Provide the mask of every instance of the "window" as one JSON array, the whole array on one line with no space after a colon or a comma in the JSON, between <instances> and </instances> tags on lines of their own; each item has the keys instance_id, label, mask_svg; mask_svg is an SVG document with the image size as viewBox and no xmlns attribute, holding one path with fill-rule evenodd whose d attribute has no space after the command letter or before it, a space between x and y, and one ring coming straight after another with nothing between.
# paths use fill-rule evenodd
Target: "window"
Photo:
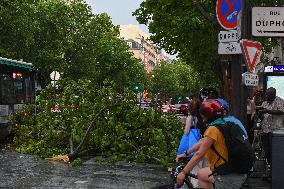
<instances>
[{"instance_id":1,"label":"window","mask_svg":"<svg viewBox=\"0 0 284 189\"><path fill-rule=\"evenodd\" d=\"M12 104L16 103L14 87L13 78L11 76L4 74L0 76L0 89L1 93L0 100L1 104Z\"/></svg>"},{"instance_id":2,"label":"window","mask_svg":"<svg viewBox=\"0 0 284 189\"><path fill-rule=\"evenodd\" d=\"M131 49L132 47L132 42L127 42L127 44L128 44Z\"/></svg>"},{"instance_id":3,"label":"window","mask_svg":"<svg viewBox=\"0 0 284 189\"><path fill-rule=\"evenodd\" d=\"M34 96L32 81L30 77L26 77L14 78L10 75L6 74L2 74L1 76L0 74L0 104L8 105L9 104L20 104L33 102Z\"/></svg>"}]
</instances>

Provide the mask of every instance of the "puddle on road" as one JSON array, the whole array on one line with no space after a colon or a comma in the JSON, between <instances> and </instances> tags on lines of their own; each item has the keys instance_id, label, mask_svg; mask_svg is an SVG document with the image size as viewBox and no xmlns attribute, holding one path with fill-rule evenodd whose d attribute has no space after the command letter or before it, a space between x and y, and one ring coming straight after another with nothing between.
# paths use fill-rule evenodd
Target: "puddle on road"
<instances>
[{"instance_id":1,"label":"puddle on road","mask_svg":"<svg viewBox=\"0 0 284 189\"><path fill-rule=\"evenodd\" d=\"M0 145L0 188L35 188L39 189L50 188L82 188L80 189L86 188L123 189L131 188L132 189L149 189L159 185L163 185L171 182L170 178L166 170L160 166L127 164L128 163L119 164L113 165L115 164L98 163L90 160L79 167L72 167L68 164L61 162L50 162L46 160L37 159L30 155L21 154L1 148Z\"/></svg>"}]
</instances>

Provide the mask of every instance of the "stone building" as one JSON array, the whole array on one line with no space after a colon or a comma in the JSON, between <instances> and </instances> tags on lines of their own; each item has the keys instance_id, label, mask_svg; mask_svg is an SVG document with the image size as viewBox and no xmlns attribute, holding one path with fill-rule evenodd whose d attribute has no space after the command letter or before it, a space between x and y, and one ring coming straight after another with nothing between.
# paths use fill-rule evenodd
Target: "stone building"
<instances>
[{"instance_id":1,"label":"stone building","mask_svg":"<svg viewBox=\"0 0 284 189\"><path fill-rule=\"evenodd\" d=\"M141 60L147 73L151 72L155 66L159 65L162 60L167 62L169 59L162 51L158 46L152 43L149 39L149 35L148 35L140 29L139 25L120 25L120 36L125 39L130 47L130 51L132 52L134 57Z\"/></svg>"}]
</instances>

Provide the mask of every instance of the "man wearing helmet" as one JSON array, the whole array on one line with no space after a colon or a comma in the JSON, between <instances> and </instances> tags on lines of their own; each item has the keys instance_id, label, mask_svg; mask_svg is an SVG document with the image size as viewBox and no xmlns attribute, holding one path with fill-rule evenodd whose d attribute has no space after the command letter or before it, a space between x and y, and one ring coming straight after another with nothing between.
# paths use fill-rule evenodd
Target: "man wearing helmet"
<instances>
[{"instance_id":1,"label":"man wearing helmet","mask_svg":"<svg viewBox=\"0 0 284 189\"><path fill-rule=\"evenodd\" d=\"M197 174L198 176L198 184L200 188L208 189L212 189L214 182L217 189L224 188L224 189L235 188L240 188L245 179L244 175L234 174L222 175L222 179L214 178L212 174L216 172L215 168L225 163L228 159L228 151L225 142L224 136L219 129L213 126L209 126L206 130L204 134L204 138L200 140L200 142L185 152L185 154L190 153L195 150L198 150L193 156L185 167L177 177L177 184L181 186L187 173L191 171L195 165L206 157L208 158L209 164L211 166L200 169ZM224 117L224 109L220 103L216 100L211 99L203 102L200 108L200 113L204 121L211 123L217 119ZM213 146L219 154L219 155L213 150Z\"/></svg>"}]
</instances>

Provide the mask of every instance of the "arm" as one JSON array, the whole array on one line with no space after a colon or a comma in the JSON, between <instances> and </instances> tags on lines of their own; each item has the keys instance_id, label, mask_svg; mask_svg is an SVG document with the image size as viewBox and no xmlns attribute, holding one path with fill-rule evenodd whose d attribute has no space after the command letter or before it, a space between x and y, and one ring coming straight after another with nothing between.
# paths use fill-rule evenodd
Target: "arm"
<instances>
[{"instance_id":1,"label":"arm","mask_svg":"<svg viewBox=\"0 0 284 189\"><path fill-rule=\"evenodd\" d=\"M284 112L283 112L280 110L270 110L264 109L266 110L261 110L261 112L275 115L283 115L284 113Z\"/></svg>"},{"instance_id":2,"label":"arm","mask_svg":"<svg viewBox=\"0 0 284 189\"><path fill-rule=\"evenodd\" d=\"M193 116L189 115L186 120L186 124L184 130L184 134L188 134L189 133L192 121L192 117Z\"/></svg>"},{"instance_id":3,"label":"arm","mask_svg":"<svg viewBox=\"0 0 284 189\"><path fill-rule=\"evenodd\" d=\"M194 151L198 150L200 147L202 143L203 139L203 138L199 140L198 143L197 143L185 152L187 153L185 154L189 154L193 152Z\"/></svg>"},{"instance_id":4,"label":"arm","mask_svg":"<svg viewBox=\"0 0 284 189\"><path fill-rule=\"evenodd\" d=\"M209 149L215 142L215 140L211 138L207 137L205 137L202 141L198 150L187 164L183 170L183 171L180 172L177 178L177 183L180 187L182 185L185 177L187 173L191 171L196 164L197 164L202 160Z\"/></svg>"},{"instance_id":5,"label":"arm","mask_svg":"<svg viewBox=\"0 0 284 189\"><path fill-rule=\"evenodd\" d=\"M253 100L251 100L251 105L252 113L251 118L252 120L256 112L256 106Z\"/></svg>"},{"instance_id":6,"label":"arm","mask_svg":"<svg viewBox=\"0 0 284 189\"><path fill-rule=\"evenodd\" d=\"M215 140L212 139L208 137L204 137L202 141L203 142L200 142L198 150L191 159L185 167L184 170L187 173L191 171L196 164L200 161L204 159L205 155L212 145L214 144Z\"/></svg>"},{"instance_id":7,"label":"arm","mask_svg":"<svg viewBox=\"0 0 284 189\"><path fill-rule=\"evenodd\" d=\"M185 157L189 154L190 154L194 151L198 150L200 148L203 138L199 140L198 143L197 143L193 146L191 146L193 147L187 150L182 154L176 156L176 162L179 162L179 158L184 157Z\"/></svg>"}]
</instances>

